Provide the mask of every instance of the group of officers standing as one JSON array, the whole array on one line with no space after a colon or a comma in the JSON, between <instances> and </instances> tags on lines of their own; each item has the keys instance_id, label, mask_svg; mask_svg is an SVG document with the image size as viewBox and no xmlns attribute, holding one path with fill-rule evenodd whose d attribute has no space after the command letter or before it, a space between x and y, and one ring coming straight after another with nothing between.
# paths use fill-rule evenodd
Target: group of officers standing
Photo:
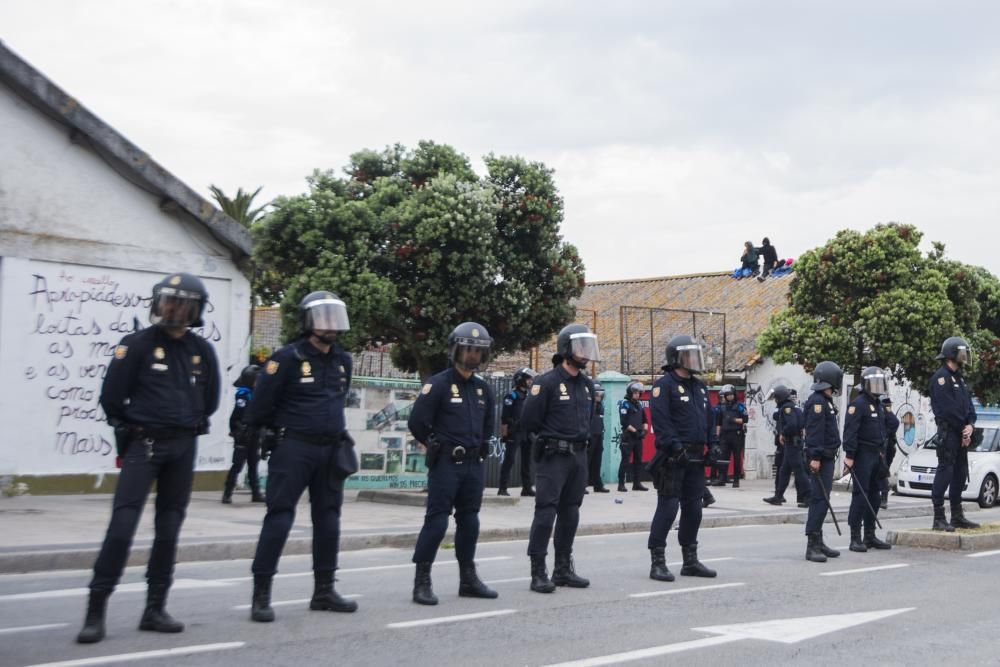
<instances>
[{"instance_id":1,"label":"group of officers standing","mask_svg":"<svg viewBox=\"0 0 1000 667\"><path fill-rule=\"evenodd\" d=\"M104 639L107 601L122 575L141 513L154 480L157 484L155 535L147 570L148 594L139 629L173 634L185 628L164 609L173 574L179 532L191 493L197 436L206 432L219 402L219 366L212 346L191 329L201 325L208 294L198 277L177 272L154 286L149 327L125 336L114 351L99 401L116 431L121 467L107 534L94 567L85 621L76 641L89 644ZM344 479L358 468L353 443L346 430L344 409L352 378L352 356L337 343L338 334L350 330L346 304L332 292L312 292L299 303L300 337L274 353L261 371L237 381L240 424L229 424L235 437L258 429L263 451L270 455L266 494L266 512L252 565L251 620L272 622L271 585L303 491L309 490L313 535L314 590L309 609L353 613L359 606L335 591ZM551 594L557 587L586 588L590 581L575 572L573 547L586 485L601 491L598 444L603 440L603 390L584 371L600 358L597 336L584 325L571 323L558 333L552 370L538 375L523 368L503 405L501 434L522 457L522 495L536 498L528 546L532 591ZM455 552L459 565L459 596L498 598L477 576L475 558L489 444L494 431L494 397L490 385L475 373L489 361L492 339L484 326L470 321L457 326L448 337L449 368L430 377L420 390L407 422L410 431L428 454L427 512L412 557L415 567L413 602L437 605L430 572L453 512L456 520ZM723 420L711 406L707 385L698 377L705 367L700 343L680 334L667 342L662 376L653 383L649 399L651 425L638 402L639 387L632 385L620 409L625 442L630 444L633 490L647 490L640 482L641 439L652 426L656 454L646 467L658 495L648 540L651 579L674 581L665 561L666 536L680 514L678 541L683 555L682 576L716 577L698 558L698 535L707 493L704 469L708 455L723 434L745 430L746 413L728 405L736 393L724 391ZM823 543L821 528L827 510L835 453L841 443L833 400L844 376L835 363L825 361L815 368L813 394L800 410L787 394L776 393L786 446L804 442L813 489L807 526L809 561L839 555ZM960 495L967 462L965 455L976 414L960 371L971 353L962 339L949 339L941 350L945 365L931 382L932 405L944 435L934 487L935 529L974 526L962 516ZM855 476L855 499L873 496L876 463L872 442L882 442L889 422L878 396L885 392L885 378L879 369L866 369L862 379L864 391L849 407L844 440L847 464ZM874 509L851 502L852 550L889 547L874 536ZM943 492L951 484L952 524L943 517ZM506 457L500 493L506 495L512 456ZM555 554L551 579L546 564L550 540ZM854 540L862 521L865 526L865 540ZM228 478L223 502L230 498L233 486ZM535 468L533 489L530 482L529 457Z\"/></svg>"}]
</instances>

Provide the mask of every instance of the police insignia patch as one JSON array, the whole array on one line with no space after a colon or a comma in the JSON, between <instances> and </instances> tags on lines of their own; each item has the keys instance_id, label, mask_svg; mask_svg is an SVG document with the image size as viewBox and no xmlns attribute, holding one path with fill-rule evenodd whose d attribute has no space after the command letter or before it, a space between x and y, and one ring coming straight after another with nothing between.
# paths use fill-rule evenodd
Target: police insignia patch
<instances>
[{"instance_id":1,"label":"police insignia patch","mask_svg":"<svg viewBox=\"0 0 1000 667\"><path fill-rule=\"evenodd\" d=\"M567 389L565 384L561 383L560 384L560 390L561 394L565 394L567 393Z\"/></svg>"},{"instance_id":2,"label":"police insignia patch","mask_svg":"<svg viewBox=\"0 0 1000 667\"><path fill-rule=\"evenodd\" d=\"M850 414L854 414L856 411L856 406L852 405L848 408L848 413Z\"/></svg>"},{"instance_id":3,"label":"police insignia patch","mask_svg":"<svg viewBox=\"0 0 1000 667\"><path fill-rule=\"evenodd\" d=\"M119 345L115 347L114 357L119 360L126 358L127 353L127 346L123 345Z\"/></svg>"},{"instance_id":4,"label":"police insignia patch","mask_svg":"<svg viewBox=\"0 0 1000 667\"><path fill-rule=\"evenodd\" d=\"M482 388L477 388L476 391L478 396L482 396L483 395L483 391Z\"/></svg>"},{"instance_id":5,"label":"police insignia patch","mask_svg":"<svg viewBox=\"0 0 1000 667\"><path fill-rule=\"evenodd\" d=\"M157 347L154 349L153 356L158 360L163 360L165 357L165 350L161 347Z\"/></svg>"},{"instance_id":6,"label":"police insignia patch","mask_svg":"<svg viewBox=\"0 0 1000 667\"><path fill-rule=\"evenodd\" d=\"M193 355L192 358L192 364L194 365L198 365L201 363L201 359L200 355Z\"/></svg>"},{"instance_id":7,"label":"police insignia patch","mask_svg":"<svg viewBox=\"0 0 1000 667\"><path fill-rule=\"evenodd\" d=\"M938 383L939 385L943 385L945 384L945 380L943 377L939 377L938 379Z\"/></svg>"},{"instance_id":8,"label":"police insignia patch","mask_svg":"<svg viewBox=\"0 0 1000 667\"><path fill-rule=\"evenodd\" d=\"M311 376L311 364L307 361L303 361L301 365L301 374L304 376Z\"/></svg>"},{"instance_id":9,"label":"police insignia patch","mask_svg":"<svg viewBox=\"0 0 1000 667\"><path fill-rule=\"evenodd\" d=\"M278 370L279 364L277 361L271 360L267 364L265 368L265 372L270 375L274 375Z\"/></svg>"},{"instance_id":10,"label":"police insignia patch","mask_svg":"<svg viewBox=\"0 0 1000 667\"><path fill-rule=\"evenodd\" d=\"M653 388L652 392L652 396L655 398L659 396L660 394L660 386L659 388L658 386Z\"/></svg>"},{"instance_id":11,"label":"police insignia patch","mask_svg":"<svg viewBox=\"0 0 1000 667\"><path fill-rule=\"evenodd\" d=\"M460 394L459 388L458 388L456 384L452 384L451 387L451 391L454 397L455 396L459 396Z\"/></svg>"},{"instance_id":12,"label":"police insignia patch","mask_svg":"<svg viewBox=\"0 0 1000 667\"><path fill-rule=\"evenodd\" d=\"M477 338L480 336L480 333L478 329L476 328L474 328L471 333L472 333L472 337Z\"/></svg>"},{"instance_id":13,"label":"police insignia patch","mask_svg":"<svg viewBox=\"0 0 1000 667\"><path fill-rule=\"evenodd\" d=\"M678 386L678 389L679 393L684 394L685 392L685 390L683 386Z\"/></svg>"},{"instance_id":14,"label":"police insignia patch","mask_svg":"<svg viewBox=\"0 0 1000 667\"><path fill-rule=\"evenodd\" d=\"M177 275L175 275L170 278L169 283L170 285L174 286L179 285L181 281L181 277Z\"/></svg>"},{"instance_id":15,"label":"police insignia patch","mask_svg":"<svg viewBox=\"0 0 1000 667\"><path fill-rule=\"evenodd\" d=\"M822 406L818 403L814 405L814 412L819 413L823 412L822 411Z\"/></svg>"},{"instance_id":16,"label":"police insignia patch","mask_svg":"<svg viewBox=\"0 0 1000 667\"><path fill-rule=\"evenodd\" d=\"M531 389L531 394L533 395L537 395L540 393L541 387L540 385L533 385Z\"/></svg>"},{"instance_id":17,"label":"police insignia patch","mask_svg":"<svg viewBox=\"0 0 1000 667\"><path fill-rule=\"evenodd\" d=\"M786 414L790 414L792 412L792 408L791 407L787 407L783 410Z\"/></svg>"},{"instance_id":18,"label":"police insignia patch","mask_svg":"<svg viewBox=\"0 0 1000 667\"><path fill-rule=\"evenodd\" d=\"M424 384L421 390L422 395L423 394L429 394L433 386L429 383L425 384Z\"/></svg>"}]
</instances>

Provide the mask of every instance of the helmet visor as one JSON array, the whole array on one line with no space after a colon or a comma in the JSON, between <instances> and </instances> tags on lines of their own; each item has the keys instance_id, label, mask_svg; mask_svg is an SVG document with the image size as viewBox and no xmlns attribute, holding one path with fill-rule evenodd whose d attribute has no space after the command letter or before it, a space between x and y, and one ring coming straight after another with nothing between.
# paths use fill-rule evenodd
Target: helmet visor
<instances>
[{"instance_id":1,"label":"helmet visor","mask_svg":"<svg viewBox=\"0 0 1000 667\"><path fill-rule=\"evenodd\" d=\"M349 331L350 327L346 306L343 301L333 298L326 298L310 302L306 307L305 320L305 327L307 331Z\"/></svg>"},{"instance_id":2,"label":"helmet visor","mask_svg":"<svg viewBox=\"0 0 1000 667\"><path fill-rule=\"evenodd\" d=\"M888 389L886 376L881 373L865 376L863 379L864 391L872 395L879 396L886 394Z\"/></svg>"},{"instance_id":3,"label":"helmet visor","mask_svg":"<svg viewBox=\"0 0 1000 667\"><path fill-rule=\"evenodd\" d=\"M169 327L189 327L199 318L203 298L201 294L171 287L165 286L158 289L151 306L151 323Z\"/></svg>"},{"instance_id":4,"label":"helmet visor","mask_svg":"<svg viewBox=\"0 0 1000 667\"><path fill-rule=\"evenodd\" d=\"M962 345L956 346L955 357L955 362L961 366L964 366L970 364L972 360L972 351L968 346Z\"/></svg>"},{"instance_id":5,"label":"helmet visor","mask_svg":"<svg viewBox=\"0 0 1000 667\"><path fill-rule=\"evenodd\" d=\"M490 356L490 347L489 342L475 339L469 339L461 338L452 346L451 355L452 363L457 366L461 366L467 370L472 371L477 371L484 367L488 364Z\"/></svg>"},{"instance_id":6,"label":"helmet visor","mask_svg":"<svg viewBox=\"0 0 1000 667\"><path fill-rule=\"evenodd\" d=\"M596 335L592 333L575 333L570 335L570 347L571 355L579 360L594 361L600 361L601 359Z\"/></svg>"},{"instance_id":7,"label":"helmet visor","mask_svg":"<svg viewBox=\"0 0 1000 667\"><path fill-rule=\"evenodd\" d=\"M681 345L677 349L678 366L692 372L700 372L704 370L704 360L701 345Z\"/></svg>"}]
</instances>

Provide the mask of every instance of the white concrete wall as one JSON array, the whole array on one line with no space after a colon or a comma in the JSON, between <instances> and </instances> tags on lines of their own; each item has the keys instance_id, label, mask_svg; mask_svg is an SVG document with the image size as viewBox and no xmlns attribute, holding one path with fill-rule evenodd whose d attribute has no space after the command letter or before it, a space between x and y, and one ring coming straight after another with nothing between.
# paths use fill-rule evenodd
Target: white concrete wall
<instances>
[{"instance_id":1,"label":"white concrete wall","mask_svg":"<svg viewBox=\"0 0 1000 667\"><path fill-rule=\"evenodd\" d=\"M69 132L0 85L0 425L0 474L28 475L108 472L115 470L111 433L97 400L109 349L133 327L133 316L147 327L151 286L169 272L188 271L204 278L211 297L203 335L214 343L223 371L223 402L212 421L212 433L199 439L199 470L226 468L232 451L226 428L233 398L231 384L247 358L250 285L231 259L230 251L199 222L184 212L161 210L159 198L126 180L84 143L71 143Z\"/></svg>"}]
</instances>

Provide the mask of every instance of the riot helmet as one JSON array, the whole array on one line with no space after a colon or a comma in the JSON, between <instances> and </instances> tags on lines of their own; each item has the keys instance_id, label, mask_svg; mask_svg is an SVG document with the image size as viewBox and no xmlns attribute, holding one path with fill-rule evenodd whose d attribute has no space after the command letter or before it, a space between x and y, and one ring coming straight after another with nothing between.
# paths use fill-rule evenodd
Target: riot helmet
<instances>
[{"instance_id":1,"label":"riot helmet","mask_svg":"<svg viewBox=\"0 0 1000 667\"><path fill-rule=\"evenodd\" d=\"M203 327L203 312L208 299L207 291L201 279L191 274L182 272L168 275L153 287L153 291L150 314L151 323L169 328Z\"/></svg>"},{"instance_id":2,"label":"riot helmet","mask_svg":"<svg viewBox=\"0 0 1000 667\"><path fill-rule=\"evenodd\" d=\"M958 337L950 337L943 342L941 347L941 351L936 358L938 360L951 360L962 367L972 362L972 350L964 338Z\"/></svg>"},{"instance_id":3,"label":"riot helmet","mask_svg":"<svg viewBox=\"0 0 1000 667\"><path fill-rule=\"evenodd\" d=\"M484 326L475 322L464 322L455 327L448 337L449 359L454 366L460 367L470 372L475 372L488 363L492 339ZM479 359L468 359L469 353L479 351Z\"/></svg>"},{"instance_id":4,"label":"riot helmet","mask_svg":"<svg viewBox=\"0 0 1000 667\"><path fill-rule=\"evenodd\" d=\"M626 399L638 401L641 393L644 388L643 384L639 382L632 382L627 385L626 390Z\"/></svg>"},{"instance_id":5,"label":"riot helmet","mask_svg":"<svg viewBox=\"0 0 1000 667\"><path fill-rule=\"evenodd\" d=\"M558 334L556 344L556 355L560 361L568 361L579 369L583 369L591 362L599 362L601 359L596 335L584 324L571 324L564 327Z\"/></svg>"},{"instance_id":6,"label":"riot helmet","mask_svg":"<svg viewBox=\"0 0 1000 667\"><path fill-rule=\"evenodd\" d=\"M603 387L600 383L595 381L593 385L594 395L594 400L599 402L603 401L605 395L605 391Z\"/></svg>"},{"instance_id":7,"label":"riot helmet","mask_svg":"<svg viewBox=\"0 0 1000 667\"><path fill-rule=\"evenodd\" d=\"M515 386L523 389L527 389L533 383L533 379L537 374L534 370L528 367L522 367L515 372L513 376L513 382Z\"/></svg>"},{"instance_id":8,"label":"riot helmet","mask_svg":"<svg viewBox=\"0 0 1000 667\"><path fill-rule=\"evenodd\" d=\"M303 333L315 335L326 344L332 344L336 338L336 333L350 330L349 319L345 303L334 293L327 291L316 291L305 296L300 303L298 309L300 327ZM321 336L316 334L317 330L325 333Z\"/></svg>"},{"instance_id":9,"label":"riot helmet","mask_svg":"<svg viewBox=\"0 0 1000 667\"><path fill-rule=\"evenodd\" d=\"M233 384L234 387L251 389L254 387L260 368L258 365L252 364L244 367L238 378Z\"/></svg>"},{"instance_id":10,"label":"riot helmet","mask_svg":"<svg viewBox=\"0 0 1000 667\"><path fill-rule=\"evenodd\" d=\"M779 384L774 386L771 390L770 394L778 405L782 404L791 398L793 391L787 387Z\"/></svg>"},{"instance_id":11,"label":"riot helmet","mask_svg":"<svg viewBox=\"0 0 1000 667\"><path fill-rule=\"evenodd\" d=\"M814 383L811 387L811 391L822 391L828 389L833 389L834 396L840 394L843 382L843 372L839 365L831 361L823 361L818 364L814 370L813 375Z\"/></svg>"},{"instance_id":12,"label":"riot helmet","mask_svg":"<svg viewBox=\"0 0 1000 667\"><path fill-rule=\"evenodd\" d=\"M666 347L666 366L670 368L682 368L693 373L701 373L704 369L702 346L689 335L676 335L669 340Z\"/></svg>"},{"instance_id":13,"label":"riot helmet","mask_svg":"<svg viewBox=\"0 0 1000 667\"><path fill-rule=\"evenodd\" d=\"M729 396L733 396L732 400L735 401L736 399L736 394L735 387L731 384L725 384L721 389L719 393L725 401L729 402Z\"/></svg>"},{"instance_id":14,"label":"riot helmet","mask_svg":"<svg viewBox=\"0 0 1000 667\"><path fill-rule=\"evenodd\" d=\"M863 390L870 395L875 396L880 396L886 394L888 390L887 378L882 368L874 367L867 367L862 372L862 382Z\"/></svg>"}]
</instances>

